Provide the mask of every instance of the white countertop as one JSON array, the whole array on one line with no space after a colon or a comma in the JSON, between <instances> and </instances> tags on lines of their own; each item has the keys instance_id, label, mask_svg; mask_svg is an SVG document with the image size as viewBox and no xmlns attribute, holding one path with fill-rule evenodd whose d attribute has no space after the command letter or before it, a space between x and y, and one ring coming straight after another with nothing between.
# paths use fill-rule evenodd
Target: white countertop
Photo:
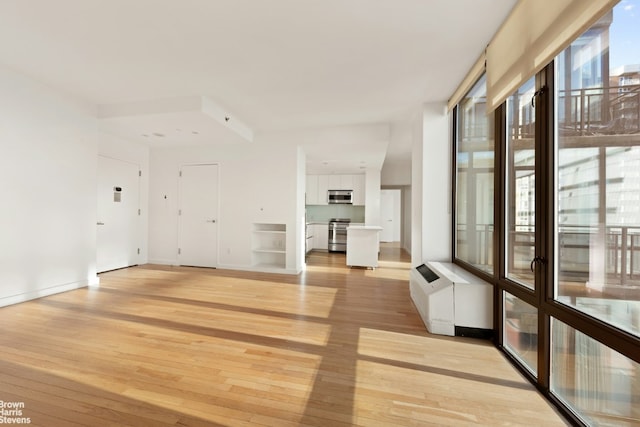
<instances>
[{"instance_id":1,"label":"white countertop","mask_svg":"<svg viewBox=\"0 0 640 427\"><path fill-rule=\"evenodd\" d=\"M351 225L347 227L347 230L364 230L381 231L383 228L379 226L356 225L355 225Z\"/></svg>"}]
</instances>

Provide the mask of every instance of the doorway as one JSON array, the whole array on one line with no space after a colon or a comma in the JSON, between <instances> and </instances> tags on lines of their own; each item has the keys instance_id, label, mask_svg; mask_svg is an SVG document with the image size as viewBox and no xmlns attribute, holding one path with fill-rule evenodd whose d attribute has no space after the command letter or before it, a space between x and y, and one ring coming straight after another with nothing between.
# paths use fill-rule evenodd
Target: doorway
<instances>
[{"instance_id":1,"label":"doorway","mask_svg":"<svg viewBox=\"0 0 640 427\"><path fill-rule=\"evenodd\" d=\"M179 181L179 209L178 234L179 238L178 261L180 265L216 268L218 258L218 164L198 164L196 165L186 165L181 168Z\"/></svg>"},{"instance_id":2,"label":"doorway","mask_svg":"<svg viewBox=\"0 0 640 427\"><path fill-rule=\"evenodd\" d=\"M98 167L97 210L98 216L96 242L96 268L98 273L137 265L139 261L140 234L139 188L140 174L138 165L121 160L102 156L98 156Z\"/></svg>"},{"instance_id":3,"label":"doorway","mask_svg":"<svg viewBox=\"0 0 640 427\"><path fill-rule=\"evenodd\" d=\"M383 229L380 233L380 242L401 242L401 214L402 194L400 189L381 189L381 225Z\"/></svg>"}]
</instances>

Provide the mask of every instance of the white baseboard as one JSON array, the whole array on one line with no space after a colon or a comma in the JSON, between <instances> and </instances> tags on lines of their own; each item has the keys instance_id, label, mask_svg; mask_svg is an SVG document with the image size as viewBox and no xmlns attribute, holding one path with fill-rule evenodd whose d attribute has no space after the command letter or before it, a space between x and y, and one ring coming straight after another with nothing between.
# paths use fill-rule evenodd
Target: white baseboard
<instances>
[{"instance_id":1,"label":"white baseboard","mask_svg":"<svg viewBox=\"0 0 640 427\"><path fill-rule=\"evenodd\" d=\"M150 264L168 265L172 265L176 266L179 265L177 259L149 259L147 263Z\"/></svg>"},{"instance_id":2,"label":"white baseboard","mask_svg":"<svg viewBox=\"0 0 640 427\"><path fill-rule=\"evenodd\" d=\"M218 269L235 270L241 271L256 272L296 275L301 273L302 269L298 271L291 269L286 269L271 267L250 266L238 265L226 265L222 264L217 266Z\"/></svg>"},{"instance_id":3,"label":"white baseboard","mask_svg":"<svg viewBox=\"0 0 640 427\"><path fill-rule=\"evenodd\" d=\"M86 287L89 285L89 280L81 280L83 281L74 282L66 284L54 286L42 289L32 291L7 297L0 298L0 307L12 305L48 296L59 293Z\"/></svg>"},{"instance_id":4,"label":"white baseboard","mask_svg":"<svg viewBox=\"0 0 640 427\"><path fill-rule=\"evenodd\" d=\"M265 268L243 265L220 264L214 267L218 269L233 270L255 272L261 272L283 274L287 274L296 275L302 273L302 268L298 271L292 269L272 268ZM167 265L178 266L180 265L177 260L159 259L150 259L149 264Z\"/></svg>"}]
</instances>

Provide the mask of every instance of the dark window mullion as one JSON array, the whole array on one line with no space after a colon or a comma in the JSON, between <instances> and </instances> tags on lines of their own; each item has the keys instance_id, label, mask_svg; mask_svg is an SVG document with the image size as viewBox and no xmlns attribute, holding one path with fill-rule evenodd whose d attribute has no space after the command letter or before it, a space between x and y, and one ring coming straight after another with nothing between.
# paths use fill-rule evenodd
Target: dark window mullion
<instances>
[{"instance_id":1,"label":"dark window mullion","mask_svg":"<svg viewBox=\"0 0 640 427\"><path fill-rule=\"evenodd\" d=\"M538 311L538 385L544 390L548 390L550 385L550 363L551 341L550 320L549 313L544 309L546 301L553 296L554 276L554 267L555 211L554 207L555 199L555 170L554 157L555 152L554 133L554 67L552 62L536 76L538 94L536 98L536 234L536 255L544 261L536 265L536 284L535 288Z\"/></svg>"},{"instance_id":2,"label":"dark window mullion","mask_svg":"<svg viewBox=\"0 0 640 427\"><path fill-rule=\"evenodd\" d=\"M502 287L498 285L506 275L506 253L504 244L506 236L506 209L505 196L506 156L506 109L504 103L495 110L494 117L495 150L494 199L494 274L497 279L494 288L494 322L496 333L496 344L500 346L504 344L503 336L504 332L503 324L504 300L502 295L503 291Z\"/></svg>"},{"instance_id":3,"label":"dark window mullion","mask_svg":"<svg viewBox=\"0 0 640 427\"><path fill-rule=\"evenodd\" d=\"M457 222L457 202L458 162L458 149L459 147L458 136L459 106L457 104L452 111L451 129L452 133L452 149L451 166L452 176L451 180L452 186L451 210L452 214L451 229L452 242L451 249L451 260L457 260L457 243L458 239Z\"/></svg>"}]
</instances>

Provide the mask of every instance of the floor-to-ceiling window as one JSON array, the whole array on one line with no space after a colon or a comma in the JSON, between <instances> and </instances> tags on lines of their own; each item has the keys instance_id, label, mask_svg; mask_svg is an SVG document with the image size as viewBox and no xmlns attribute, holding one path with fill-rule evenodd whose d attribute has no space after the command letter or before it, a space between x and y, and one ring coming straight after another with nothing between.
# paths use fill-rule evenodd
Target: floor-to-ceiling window
<instances>
[{"instance_id":1,"label":"floor-to-ceiling window","mask_svg":"<svg viewBox=\"0 0 640 427\"><path fill-rule=\"evenodd\" d=\"M494 205L494 158L493 121L486 113L486 78L482 76L458 104L456 118L456 163L457 167L456 180L456 233L455 257L487 273L493 273Z\"/></svg>"},{"instance_id":2,"label":"floor-to-ceiling window","mask_svg":"<svg viewBox=\"0 0 640 427\"><path fill-rule=\"evenodd\" d=\"M530 267L530 262L535 256L535 176L536 157L535 146L535 110L533 100L535 89L535 79L531 78L506 100L506 175L505 179L506 219L505 243L507 259L506 277L511 280L531 289L535 288L534 277Z\"/></svg>"},{"instance_id":3,"label":"floor-to-ceiling window","mask_svg":"<svg viewBox=\"0 0 640 427\"><path fill-rule=\"evenodd\" d=\"M608 14L556 58L556 148L556 237L558 246L555 300L636 335L640 335L640 43L640 29L625 27L625 15L632 12L618 6L613 14ZM622 39L607 43L612 34L621 33ZM625 52L627 43L635 46L636 52Z\"/></svg>"},{"instance_id":4,"label":"floor-to-ceiling window","mask_svg":"<svg viewBox=\"0 0 640 427\"><path fill-rule=\"evenodd\" d=\"M505 248L505 277L516 289L522 286L520 298L507 290L500 295L503 300L503 344L530 372L537 373L538 308L531 302L536 283L530 262L535 256L536 220L535 192L536 172L535 127L536 123L534 98L536 78L531 78L506 100L505 159L506 165L504 183L505 212L504 239L503 244Z\"/></svg>"},{"instance_id":5,"label":"floor-to-ceiling window","mask_svg":"<svg viewBox=\"0 0 640 427\"><path fill-rule=\"evenodd\" d=\"M498 344L572 421L589 425L640 426L640 47L640 0L623 0L568 45L553 61L514 91L496 111L494 151L496 178L494 204L490 209L478 202L470 175L474 165L463 141L465 130L460 127L468 108L461 107L472 97L465 98L454 111L457 121L455 185L455 262L484 277L491 276L496 286ZM478 218L490 213L494 218L497 247L485 246L494 256L491 263L478 262L477 249Z\"/></svg>"},{"instance_id":6,"label":"floor-to-ceiling window","mask_svg":"<svg viewBox=\"0 0 640 427\"><path fill-rule=\"evenodd\" d=\"M554 261L553 300L588 317L605 324L614 333L623 336L618 330L639 337L640 333L640 50L640 21L634 17L640 2L627 1L619 4L557 56L555 60L555 173L556 181L554 199L556 224L554 234L557 247ZM577 328L567 324L573 320L562 312L565 322L551 316L551 391L588 423L604 425L640 425L640 365L609 346L606 338L600 341L589 336L590 328Z\"/></svg>"}]
</instances>

